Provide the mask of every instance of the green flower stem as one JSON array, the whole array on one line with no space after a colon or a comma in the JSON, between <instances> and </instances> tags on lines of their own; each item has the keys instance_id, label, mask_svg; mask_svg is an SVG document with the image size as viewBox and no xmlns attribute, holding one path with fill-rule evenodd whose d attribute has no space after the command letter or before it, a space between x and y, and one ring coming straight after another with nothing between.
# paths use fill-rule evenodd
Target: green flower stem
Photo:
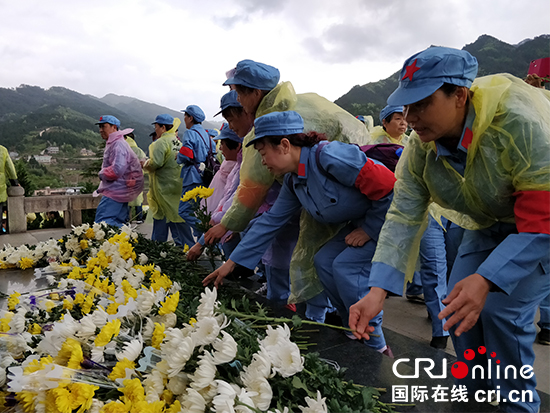
<instances>
[{"instance_id":1,"label":"green flower stem","mask_svg":"<svg viewBox=\"0 0 550 413\"><path fill-rule=\"evenodd\" d=\"M245 319L249 319L271 323L293 323L293 320L288 318L260 316L242 313L224 308L223 312L227 315L234 316L244 320ZM335 329L351 332L356 331L342 326L337 326L329 324L324 323L320 323L309 320L301 320L301 323L311 325L320 326L324 326ZM369 334L370 336L375 337L379 337L379 335L373 334Z\"/></svg>"},{"instance_id":2,"label":"green flower stem","mask_svg":"<svg viewBox=\"0 0 550 413\"><path fill-rule=\"evenodd\" d=\"M240 405L246 407L252 411L258 413L264 413L264 412L258 409L248 405L247 404L240 401L236 399L234 400L236 405Z\"/></svg>"}]
</instances>

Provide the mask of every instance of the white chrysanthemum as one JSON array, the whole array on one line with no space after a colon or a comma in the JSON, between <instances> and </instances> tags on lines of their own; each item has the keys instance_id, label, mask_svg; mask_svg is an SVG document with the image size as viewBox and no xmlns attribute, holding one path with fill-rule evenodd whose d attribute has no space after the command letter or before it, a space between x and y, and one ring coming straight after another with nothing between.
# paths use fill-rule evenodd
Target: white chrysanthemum
<instances>
[{"instance_id":1,"label":"white chrysanthemum","mask_svg":"<svg viewBox=\"0 0 550 413\"><path fill-rule=\"evenodd\" d=\"M104 404L103 402L94 398L93 400L92 398L92 404L89 410L88 409L88 413L100 413L101 409L103 408Z\"/></svg>"},{"instance_id":2,"label":"white chrysanthemum","mask_svg":"<svg viewBox=\"0 0 550 413\"><path fill-rule=\"evenodd\" d=\"M206 402L202 395L197 391L191 388L187 388L187 393L182 404L182 410L188 413L204 413L206 408Z\"/></svg>"},{"instance_id":3,"label":"white chrysanthemum","mask_svg":"<svg viewBox=\"0 0 550 413\"><path fill-rule=\"evenodd\" d=\"M159 400L159 396L161 395L164 390L164 382L165 376L161 372L157 370L153 370L146 378L143 382L144 387L147 397L147 401L150 403Z\"/></svg>"},{"instance_id":4,"label":"white chrysanthemum","mask_svg":"<svg viewBox=\"0 0 550 413\"><path fill-rule=\"evenodd\" d=\"M252 400L253 400L256 407L261 410L267 410L270 406L273 395L272 389L267 379L258 377L253 381L246 384L246 388L249 393Z\"/></svg>"},{"instance_id":5,"label":"white chrysanthemum","mask_svg":"<svg viewBox=\"0 0 550 413\"><path fill-rule=\"evenodd\" d=\"M269 410L268 413L289 413L289 411L288 407L285 406L283 410L284 411L280 411L279 409L272 410Z\"/></svg>"},{"instance_id":6,"label":"white chrysanthemum","mask_svg":"<svg viewBox=\"0 0 550 413\"><path fill-rule=\"evenodd\" d=\"M165 251L161 251L159 255L163 258L166 258L167 254Z\"/></svg>"},{"instance_id":7,"label":"white chrysanthemum","mask_svg":"<svg viewBox=\"0 0 550 413\"><path fill-rule=\"evenodd\" d=\"M67 289L68 285L68 283L67 279L63 278L63 279L59 281L58 286L58 288L63 290Z\"/></svg>"},{"instance_id":8,"label":"white chrysanthemum","mask_svg":"<svg viewBox=\"0 0 550 413\"><path fill-rule=\"evenodd\" d=\"M138 261L140 265L144 265L148 262L148 258L144 253L140 253L138 259Z\"/></svg>"},{"instance_id":9,"label":"white chrysanthemum","mask_svg":"<svg viewBox=\"0 0 550 413\"><path fill-rule=\"evenodd\" d=\"M95 334L97 328L93 320L93 314L89 314L85 316L80 320L80 325L76 335L81 338L86 339L90 338L91 336Z\"/></svg>"},{"instance_id":10,"label":"white chrysanthemum","mask_svg":"<svg viewBox=\"0 0 550 413\"><path fill-rule=\"evenodd\" d=\"M217 338L212 344L214 350L213 355L214 363L217 365L233 361L236 356L238 347L236 342L230 334L222 330L222 339Z\"/></svg>"},{"instance_id":11,"label":"white chrysanthemum","mask_svg":"<svg viewBox=\"0 0 550 413\"><path fill-rule=\"evenodd\" d=\"M327 407L325 402L325 398L322 398L321 393L317 390L317 401L309 397L304 397L307 404L307 407L298 406L303 413L328 413Z\"/></svg>"},{"instance_id":12,"label":"white chrysanthemum","mask_svg":"<svg viewBox=\"0 0 550 413\"><path fill-rule=\"evenodd\" d=\"M273 365L273 370L278 373L283 377L289 377L303 370L303 365L304 359L300 356L300 351L297 345L290 341L285 342L281 342L279 346L270 348L269 352Z\"/></svg>"},{"instance_id":13,"label":"white chrysanthemum","mask_svg":"<svg viewBox=\"0 0 550 413\"><path fill-rule=\"evenodd\" d=\"M271 369L272 365L271 360L266 350L261 346L259 351L253 355L253 359L249 366L245 366L241 375L241 379L246 386L250 383L254 381L258 378L269 378L271 374Z\"/></svg>"},{"instance_id":14,"label":"white chrysanthemum","mask_svg":"<svg viewBox=\"0 0 550 413\"><path fill-rule=\"evenodd\" d=\"M217 292L216 288L210 289L205 287L205 291L201 295L200 304L197 310L197 317L196 315L197 320L201 320L203 318L214 317L214 311L218 306L220 304L216 302L217 296Z\"/></svg>"},{"instance_id":15,"label":"white chrysanthemum","mask_svg":"<svg viewBox=\"0 0 550 413\"><path fill-rule=\"evenodd\" d=\"M131 361L133 361L138 358L141 353L143 346L142 339L134 339L129 342L124 343L124 349L120 352L116 353L117 360L121 361L125 358Z\"/></svg>"},{"instance_id":16,"label":"white chrysanthemum","mask_svg":"<svg viewBox=\"0 0 550 413\"><path fill-rule=\"evenodd\" d=\"M104 361L104 351L105 347L103 346L92 346L91 349L91 360L97 363L103 363Z\"/></svg>"},{"instance_id":17,"label":"white chrysanthemum","mask_svg":"<svg viewBox=\"0 0 550 413\"><path fill-rule=\"evenodd\" d=\"M99 328L103 328L107 322L109 314L102 308L98 307L92 314L94 324Z\"/></svg>"},{"instance_id":18,"label":"white chrysanthemum","mask_svg":"<svg viewBox=\"0 0 550 413\"><path fill-rule=\"evenodd\" d=\"M192 381L190 385L193 389L199 390L203 389L207 387L214 381L217 370L212 357L211 353L204 353L199 357L198 366L194 373L191 377Z\"/></svg>"},{"instance_id":19,"label":"white chrysanthemum","mask_svg":"<svg viewBox=\"0 0 550 413\"><path fill-rule=\"evenodd\" d=\"M214 397L212 402L213 406L213 410L218 413L225 412L234 412L235 396L236 398L237 393L235 389L232 385L222 380L216 380L217 388L217 395Z\"/></svg>"},{"instance_id":20,"label":"white chrysanthemum","mask_svg":"<svg viewBox=\"0 0 550 413\"><path fill-rule=\"evenodd\" d=\"M270 325L268 325L266 330L267 336L259 343L266 348L273 346L277 346L281 341L285 342L290 340L290 329L285 323L284 325L280 325L275 329Z\"/></svg>"},{"instance_id":21,"label":"white chrysanthemum","mask_svg":"<svg viewBox=\"0 0 550 413\"><path fill-rule=\"evenodd\" d=\"M177 322L177 317L175 313L169 313L164 315L156 317L156 321L165 325L165 328L174 328Z\"/></svg>"},{"instance_id":22,"label":"white chrysanthemum","mask_svg":"<svg viewBox=\"0 0 550 413\"><path fill-rule=\"evenodd\" d=\"M165 341L161 346L161 350L162 358L169 364L168 375L169 377L173 377L179 373L183 368L193 353L193 351L195 346L192 337L183 337L179 329L172 329L166 333Z\"/></svg>"},{"instance_id":23,"label":"white chrysanthemum","mask_svg":"<svg viewBox=\"0 0 550 413\"><path fill-rule=\"evenodd\" d=\"M46 276L46 279L49 285L52 285L56 283L56 279L55 276L54 276L50 274Z\"/></svg>"},{"instance_id":24,"label":"white chrysanthemum","mask_svg":"<svg viewBox=\"0 0 550 413\"><path fill-rule=\"evenodd\" d=\"M0 389L6 382L6 372L5 368L1 367L0 368Z\"/></svg>"},{"instance_id":25,"label":"white chrysanthemum","mask_svg":"<svg viewBox=\"0 0 550 413\"><path fill-rule=\"evenodd\" d=\"M167 383L166 388L170 391L175 395L181 395L185 393L189 381L186 374L180 372L179 374L169 379Z\"/></svg>"},{"instance_id":26,"label":"white chrysanthemum","mask_svg":"<svg viewBox=\"0 0 550 413\"><path fill-rule=\"evenodd\" d=\"M190 334L197 345L206 345L214 342L220 333L220 326L215 318L211 317L207 317L198 320L194 327L194 331Z\"/></svg>"},{"instance_id":27,"label":"white chrysanthemum","mask_svg":"<svg viewBox=\"0 0 550 413\"><path fill-rule=\"evenodd\" d=\"M145 321L145 326L143 327L142 334L145 341L147 341L151 340L153 332L154 332L154 322L150 318L146 318Z\"/></svg>"},{"instance_id":28,"label":"white chrysanthemum","mask_svg":"<svg viewBox=\"0 0 550 413\"><path fill-rule=\"evenodd\" d=\"M37 413L49 413L47 412L46 411L46 391L38 391L35 396L34 401L34 412Z\"/></svg>"},{"instance_id":29,"label":"white chrysanthemum","mask_svg":"<svg viewBox=\"0 0 550 413\"><path fill-rule=\"evenodd\" d=\"M256 408L255 404L252 398L254 396L256 396L256 393L249 392L244 388L240 388L237 395L237 400L242 403L243 403L252 408ZM239 413L253 413L253 410L245 406L237 405L234 410Z\"/></svg>"},{"instance_id":30,"label":"white chrysanthemum","mask_svg":"<svg viewBox=\"0 0 550 413\"><path fill-rule=\"evenodd\" d=\"M9 324L10 329L9 333L23 333L25 330L25 323L26 319L25 316L25 311L20 311L23 309L18 309L18 310L12 318Z\"/></svg>"},{"instance_id":31,"label":"white chrysanthemum","mask_svg":"<svg viewBox=\"0 0 550 413\"><path fill-rule=\"evenodd\" d=\"M6 368L12 364L15 363L15 359L9 354L4 353L0 359L0 368Z\"/></svg>"}]
</instances>

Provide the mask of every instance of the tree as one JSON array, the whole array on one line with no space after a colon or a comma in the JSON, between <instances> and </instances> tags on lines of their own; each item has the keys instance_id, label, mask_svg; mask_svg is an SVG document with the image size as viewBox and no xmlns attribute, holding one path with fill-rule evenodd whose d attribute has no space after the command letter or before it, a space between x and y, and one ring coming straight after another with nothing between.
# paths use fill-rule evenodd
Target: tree
<instances>
[{"instance_id":1,"label":"tree","mask_svg":"<svg viewBox=\"0 0 550 413\"><path fill-rule=\"evenodd\" d=\"M18 178L19 183L25 190L25 196L30 197L28 196L33 196L35 189L36 191L36 186L29 175L27 169L26 162L20 159L15 162L15 166Z\"/></svg>"}]
</instances>

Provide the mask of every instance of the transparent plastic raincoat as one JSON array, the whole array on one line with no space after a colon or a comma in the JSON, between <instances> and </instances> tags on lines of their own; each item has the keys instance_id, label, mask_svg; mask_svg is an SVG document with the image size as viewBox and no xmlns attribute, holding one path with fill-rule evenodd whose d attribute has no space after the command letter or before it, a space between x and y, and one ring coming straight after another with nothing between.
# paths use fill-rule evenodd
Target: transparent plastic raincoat
<instances>
[{"instance_id":1,"label":"transparent plastic raincoat","mask_svg":"<svg viewBox=\"0 0 550 413\"><path fill-rule=\"evenodd\" d=\"M330 141L335 140L363 145L369 142L369 134L364 125L347 112L335 104L316 94L312 93L296 95L291 82L282 82L265 96L260 104L256 113L256 118L272 112L293 110L299 113L304 120L304 132L314 131L325 134ZM243 161L240 173L240 185L230 208L223 218L221 223L228 229L234 231L242 231L253 217L264 199L275 178L262 163L261 157L253 146L244 147L254 136L254 128L243 140ZM290 268L291 288L290 303L305 301L320 293L323 289L313 266L313 257L322 245L336 234L341 226L331 226L317 222L307 212L302 212L300 223L300 236L293 254Z\"/></svg>"},{"instance_id":2,"label":"transparent plastic raincoat","mask_svg":"<svg viewBox=\"0 0 550 413\"><path fill-rule=\"evenodd\" d=\"M376 126L370 131L371 136L371 140L370 144L390 143L403 145L407 142L408 138L407 134L403 134L397 139L392 138L384 129L382 126Z\"/></svg>"},{"instance_id":3,"label":"transparent plastic raincoat","mask_svg":"<svg viewBox=\"0 0 550 413\"><path fill-rule=\"evenodd\" d=\"M7 202L7 181L11 179L17 179L17 176L15 168L8 151L5 147L0 145L0 202Z\"/></svg>"},{"instance_id":4,"label":"transparent plastic raincoat","mask_svg":"<svg viewBox=\"0 0 550 413\"><path fill-rule=\"evenodd\" d=\"M149 146L149 160L145 163L144 168L149 174L149 190L147 194L147 198L149 206L149 210L152 214L154 219L161 220L165 218L167 222L181 223L183 220L178 214L178 207L180 200L182 181L180 177L181 169L181 165L177 164L176 157L181 147L181 141L177 138L175 133L181 123L181 119L175 118L173 127Z\"/></svg>"},{"instance_id":5,"label":"transparent plastic raincoat","mask_svg":"<svg viewBox=\"0 0 550 413\"><path fill-rule=\"evenodd\" d=\"M133 200L143 191L144 181L141 165L136 155L124 139L124 135L134 130L132 128L111 133L106 143L103 160L102 167L99 174L101 181L97 192L102 194L112 199L117 202L125 203Z\"/></svg>"},{"instance_id":6,"label":"transparent plastic raincoat","mask_svg":"<svg viewBox=\"0 0 550 413\"><path fill-rule=\"evenodd\" d=\"M521 80L510 75L503 74L476 78L471 88L475 118L472 128L473 135L468 148L464 176L460 175L443 156L438 162L435 143L422 143L414 131L405 148L396 171L397 181L394 190L394 199L386 217L373 261L384 263L406 274L407 279L411 280L418 254L419 242L427 222L427 214L431 200L435 203L437 212L464 228L472 230L487 228L498 222L516 223L514 209L518 193L524 191L550 191L550 92L529 86Z\"/></svg>"},{"instance_id":7,"label":"transparent plastic raincoat","mask_svg":"<svg viewBox=\"0 0 550 413\"><path fill-rule=\"evenodd\" d=\"M140 161L145 160L146 156L145 152L138 146L134 139L133 139L129 137L125 138L126 141L129 145ZM141 206L143 203L144 198L143 196L143 192L139 192L141 193L137 196L137 198L130 202L129 203L129 207L136 206Z\"/></svg>"}]
</instances>

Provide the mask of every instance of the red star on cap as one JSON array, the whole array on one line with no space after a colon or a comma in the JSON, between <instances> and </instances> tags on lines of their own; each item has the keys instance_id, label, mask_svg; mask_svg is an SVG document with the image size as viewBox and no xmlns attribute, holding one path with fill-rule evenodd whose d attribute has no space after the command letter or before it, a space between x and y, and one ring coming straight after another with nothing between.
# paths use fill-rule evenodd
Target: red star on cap
<instances>
[{"instance_id":1,"label":"red star on cap","mask_svg":"<svg viewBox=\"0 0 550 413\"><path fill-rule=\"evenodd\" d=\"M421 69L420 68L416 66L417 59L415 59L415 61L410 65L406 67L406 73L402 79L400 80L403 80L408 77L411 82L412 82L414 73Z\"/></svg>"}]
</instances>

